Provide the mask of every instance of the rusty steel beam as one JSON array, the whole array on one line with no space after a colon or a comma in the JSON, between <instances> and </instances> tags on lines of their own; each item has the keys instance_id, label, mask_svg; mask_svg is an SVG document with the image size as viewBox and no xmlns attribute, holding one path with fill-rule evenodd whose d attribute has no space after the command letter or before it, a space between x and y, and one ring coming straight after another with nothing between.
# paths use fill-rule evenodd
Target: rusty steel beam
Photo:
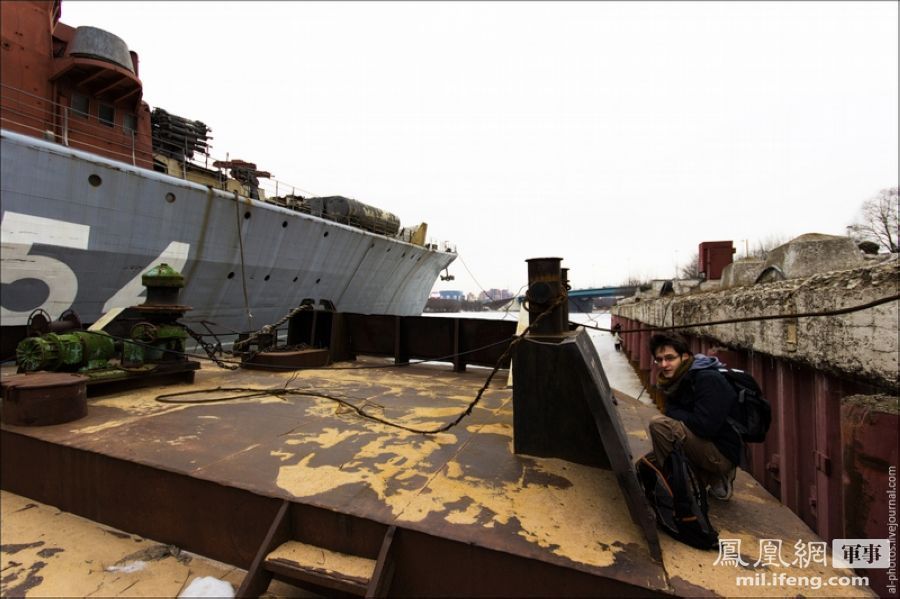
<instances>
[{"instance_id":1,"label":"rusty steel beam","mask_svg":"<svg viewBox=\"0 0 900 599\"><path fill-rule=\"evenodd\" d=\"M289 320L287 342L289 346L305 344L318 348L328 348L334 361L353 359L358 355L389 356L398 364L405 364L412 360L442 359L453 363L455 372L464 372L467 364L494 366L508 346L505 340L510 340L515 333L516 322L463 318L440 318L423 316L368 315L317 310L298 312ZM510 362L506 359L500 367L508 367Z\"/></svg>"},{"instance_id":2,"label":"rusty steel beam","mask_svg":"<svg viewBox=\"0 0 900 599\"><path fill-rule=\"evenodd\" d=\"M279 500L250 493L240 489L38 439L3 429L0 434L0 486L5 490L46 503L91 520L192 551L243 568L249 567L280 504Z\"/></svg>"},{"instance_id":3,"label":"rusty steel beam","mask_svg":"<svg viewBox=\"0 0 900 599\"><path fill-rule=\"evenodd\" d=\"M494 366L505 351L515 332L516 322L460 318L441 318L422 316L366 315L351 313L299 313L290 324L288 342L310 339L313 327L322 328L322 320L340 319L339 326L329 326L328 342L321 338L315 340L319 347L332 347L334 360L359 355L390 356L400 365L413 360L427 360L442 359L453 363L455 372L464 372L467 364ZM509 367L508 358L500 367Z\"/></svg>"},{"instance_id":4,"label":"rusty steel beam","mask_svg":"<svg viewBox=\"0 0 900 599\"><path fill-rule=\"evenodd\" d=\"M386 532L376 562L376 566L372 578L366 591L366 597L379 598L388 596L388 591L394 576L395 566L395 562L392 549L393 545L393 541L397 528L391 525Z\"/></svg>"},{"instance_id":5,"label":"rusty steel beam","mask_svg":"<svg viewBox=\"0 0 900 599\"><path fill-rule=\"evenodd\" d=\"M841 397L844 396L841 383L824 373L816 372L814 376L814 384L816 407L816 482L818 522L818 532L822 537L830 539L843 537L842 526L843 511L842 480L840 473L844 472L843 459L841 448Z\"/></svg>"},{"instance_id":6,"label":"rusty steel beam","mask_svg":"<svg viewBox=\"0 0 900 599\"><path fill-rule=\"evenodd\" d=\"M284 499L274 519L249 568L245 577L236 594L239 598L252 597L258 597L267 589L272 577L270 572L264 568L265 558L273 549L290 538L290 528L289 515L290 503Z\"/></svg>"}]
</instances>

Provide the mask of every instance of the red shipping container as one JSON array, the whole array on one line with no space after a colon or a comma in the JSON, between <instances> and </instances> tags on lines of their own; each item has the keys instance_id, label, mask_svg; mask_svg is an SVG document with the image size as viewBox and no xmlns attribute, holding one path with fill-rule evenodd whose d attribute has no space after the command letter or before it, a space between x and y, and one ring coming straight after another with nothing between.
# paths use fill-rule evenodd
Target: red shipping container
<instances>
[{"instance_id":1,"label":"red shipping container","mask_svg":"<svg viewBox=\"0 0 900 599\"><path fill-rule=\"evenodd\" d=\"M732 241L712 241L699 243L699 268L701 275L707 280L717 280L721 278L721 274L724 268L733 262L732 256L735 252Z\"/></svg>"}]
</instances>

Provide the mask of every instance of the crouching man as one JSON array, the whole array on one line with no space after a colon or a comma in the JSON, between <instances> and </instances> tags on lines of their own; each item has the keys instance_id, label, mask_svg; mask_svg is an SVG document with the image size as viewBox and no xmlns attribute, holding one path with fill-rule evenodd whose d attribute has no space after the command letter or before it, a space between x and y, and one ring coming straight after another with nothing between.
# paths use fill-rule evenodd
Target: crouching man
<instances>
[{"instance_id":1,"label":"crouching man","mask_svg":"<svg viewBox=\"0 0 900 599\"><path fill-rule=\"evenodd\" d=\"M726 419L737 400L737 394L717 368L724 366L717 358L691 353L685 339L673 334L656 334L650 338L650 352L659 368L657 385L665 397L664 415L656 415L650 421L649 432L658 464L663 464L677 442L681 443L685 454L699 477L709 488L709 496L724 501L731 498L736 470L742 451L742 442L738 434L728 423Z\"/></svg>"}]
</instances>

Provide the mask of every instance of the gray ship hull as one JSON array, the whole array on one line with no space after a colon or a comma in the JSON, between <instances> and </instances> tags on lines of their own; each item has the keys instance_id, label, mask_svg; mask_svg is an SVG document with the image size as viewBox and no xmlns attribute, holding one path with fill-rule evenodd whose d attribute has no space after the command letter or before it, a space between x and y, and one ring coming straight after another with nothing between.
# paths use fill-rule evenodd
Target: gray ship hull
<instances>
[{"instance_id":1,"label":"gray ship hull","mask_svg":"<svg viewBox=\"0 0 900 599\"><path fill-rule=\"evenodd\" d=\"M438 274L457 257L451 252L432 250L380 235L11 132L2 131L0 183L2 215L2 305L0 327L25 326L30 312L41 307L54 318L72 308L84 322L92 322L111 309L143 303L142 273L160 262L167 262L186 276L180 302L193 307L186 321L208 320L221 332L245 331L273 322L306 298L332 301L339 311L405 315L421 314Z\"/></svg>"}]
</instances>

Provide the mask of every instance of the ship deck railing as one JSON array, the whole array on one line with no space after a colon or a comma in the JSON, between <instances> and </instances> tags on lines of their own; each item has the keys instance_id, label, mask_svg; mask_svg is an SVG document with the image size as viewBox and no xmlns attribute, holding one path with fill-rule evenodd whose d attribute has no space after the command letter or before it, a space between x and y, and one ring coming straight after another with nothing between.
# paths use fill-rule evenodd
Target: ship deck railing
<instances>
[{"instance_id":1,"label":"ship deck railing","mask_svg":"<svg viewBox=\"0 0 900 599\"><path fill-rule=\"evenodd\" d=\"M4 127L27 130L35 137L46 138L52 135L52 140L68 147L112 155L118 160L137 166L147 166L138 159L138 149L143 145L152 146L154 152L178 159L190 166L222 174L223 188L227 179L223 170L212 167L217 159L209 152L205 152L202 148L212 149L208 143L186 145L177 143L134 130L121 123L104 121L94 114L87 114L76 109L4 83L0 83L0 114ZM275 190L290 190L290 195L315 195L296 186L279 181L273 181L272 185ZM117 130L130 136L130 143L123 143L111 137L109 132ZM250 187L242 183L246 196L250 197ZM73 134L78 134L90 141L73 139ZM187 169L182 172L182 178L187 178ZM268 186L259 186L267 191Z\"/></svg>"}]
</instances>

